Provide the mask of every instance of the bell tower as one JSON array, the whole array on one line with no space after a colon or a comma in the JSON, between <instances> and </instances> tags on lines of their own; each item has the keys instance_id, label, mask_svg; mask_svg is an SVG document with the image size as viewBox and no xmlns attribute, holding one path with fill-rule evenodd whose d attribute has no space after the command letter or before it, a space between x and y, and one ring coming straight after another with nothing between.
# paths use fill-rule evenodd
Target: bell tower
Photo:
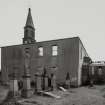
<instances>
[{"instance_id":1,"label":"bell tower","mask_svg":"<svg viewBox=\"0 0 105 105\"><path fill-rule=\"evenodd\" d=\"M23 44L34 44L36 42L35 39L35 30L32 18L31 13L31 9L29 7L28 14L25 27L24 28L24 33Z\"/></svg>"}]
</instances>

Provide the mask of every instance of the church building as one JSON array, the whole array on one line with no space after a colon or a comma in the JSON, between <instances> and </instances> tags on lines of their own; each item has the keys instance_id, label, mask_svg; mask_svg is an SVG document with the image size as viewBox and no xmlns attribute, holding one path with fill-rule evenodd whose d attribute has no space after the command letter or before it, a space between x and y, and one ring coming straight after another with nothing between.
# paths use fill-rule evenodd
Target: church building
<instances>
[{"instance_id":1,"label":"church building","mask_svg":"<svg viewBox=\"0 0 105 105\"><path fill-rule=\"evenodd\" d=\"M31 77L31 81L34 81L35 79L35 74L43 74L43 72L46 72L47 76L50 77L52 76L50 75L55 75L57 84L64 83L65 83L67 75L68 74L69 74L70 80L70 85L73 86L77 87L81 85L82 85L82 76L85 76L86 80L88 78L87 75L88 71L86 69L82 69L82 68L84 61L84 57L89 57L87 52L82 43L79 37L66 38L62 39L53 40L38 42L35 39L35 29L31 13L31 9L29 8L28 14L26 22L24 29L24 34L23 43L19 45L16 45L1 47L1 70L2 80L4 83L8 83L9 81L9 77L11 74L15 74L17 79L22 81L25 70L24 72L25 63L30 65L29 69L29 73ZM29 52L29 61L25 61L25 53Z\"/></svg>"}]
</instances>

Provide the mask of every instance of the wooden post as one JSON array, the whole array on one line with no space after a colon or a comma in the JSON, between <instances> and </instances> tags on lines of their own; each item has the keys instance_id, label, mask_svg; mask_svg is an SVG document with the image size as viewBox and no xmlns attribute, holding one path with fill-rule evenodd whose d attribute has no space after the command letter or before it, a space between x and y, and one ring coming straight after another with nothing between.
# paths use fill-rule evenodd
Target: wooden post
<instances>
[{"instance_id":1,"label":"wooden post","mask_svg":"<svg viewBox=\"0 0 105 105\"><path fill-rule=\"evenodd\" d=\"M56 77L53 73L51 77L53 78L51 80L52 90L56 90Z\"/></svg>"},{"instance_id":2,"label":"wooden post","mask_svg":"<svg viewBox=\"0 0 105 105\"><path fill-rule=\"evenodd\" d=\"M45 76L45 89L49 88L48 87L48 76Z\"/></svg>"}]
</instances>

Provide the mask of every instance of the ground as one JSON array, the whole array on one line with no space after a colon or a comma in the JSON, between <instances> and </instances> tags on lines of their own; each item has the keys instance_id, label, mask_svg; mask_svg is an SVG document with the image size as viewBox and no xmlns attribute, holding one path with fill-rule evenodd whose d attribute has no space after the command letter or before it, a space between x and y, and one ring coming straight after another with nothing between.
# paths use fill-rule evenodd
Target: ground
<instances>
[{"instance_id":1,"label":"ground","mask_svg":"<svg viewBox=\"0 0 105 105\"><path fill-rule=\"evenodd\" d=\"M57 91L53 91L52 93L57 95L60 96L62 97L58 99L46 96L33 95L31 98L25 99L19 99L21 100L17 101L23 105L105 105L105 85L98 86L96 85L92 88L86 87L72 88L70 89L66 92L58 90ZM0 101L2 101L4 97L5 97L8 90L7 88L2 88L1 86L0 93Z\"/></svg>"}]
</instances>

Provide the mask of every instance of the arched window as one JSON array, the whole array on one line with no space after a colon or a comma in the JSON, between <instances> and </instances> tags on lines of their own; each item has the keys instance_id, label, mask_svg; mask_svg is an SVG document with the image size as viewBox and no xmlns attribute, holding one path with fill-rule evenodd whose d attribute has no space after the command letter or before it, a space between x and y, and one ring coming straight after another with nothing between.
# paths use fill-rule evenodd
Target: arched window
<instances>
[{"instance_id":1,"label":"arched window","mask_svg":"<svg viewBox=\"0 0 105 105\"><path fill-rule=\"evenodd\" d=\"M53 45L52 48L52 56L57 56L58 54L58 46L57 45Z\"/></svg>"}]
</instances>

